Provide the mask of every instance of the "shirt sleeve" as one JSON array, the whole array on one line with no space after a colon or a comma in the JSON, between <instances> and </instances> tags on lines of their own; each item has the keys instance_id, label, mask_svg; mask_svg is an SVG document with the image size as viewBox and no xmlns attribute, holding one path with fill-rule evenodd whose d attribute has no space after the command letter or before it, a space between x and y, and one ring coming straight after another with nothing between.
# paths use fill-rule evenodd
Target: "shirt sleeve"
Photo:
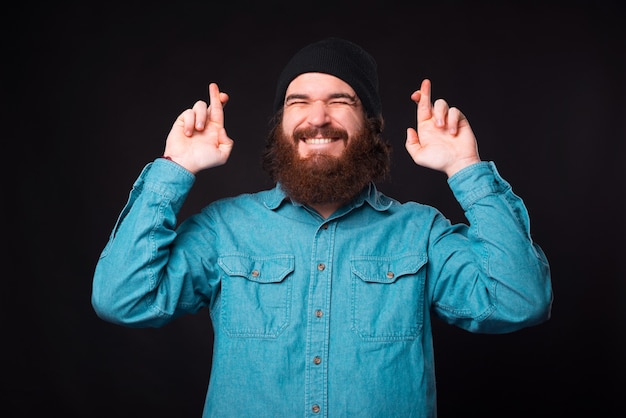
<instances>
[{"instance_id":1,"label":"shirt sleeve","mask_svg":"<svg viewBox=\"0 0 626 418\"><path fill-rule=\"evenodd\" d=\"M433 290L433 306L437 315L445 321L472 332L503 333L538 324L549 318L553 299L549 264L544 253L531 237L529 215L523 202L512 190L511 186L500 176L493 162L479 162L460 171L447 181L464 212L469 224L450 225L442 216L435 221L431 241L430 259L431 277L437 277Z\"/></svg>"},{"instance_id":2,"label":"shirt sleeve","mask_svg":"<svg viewBox=\"0 0 626 418\"><path fill-rule=\"evenodd\" d=\"M197 269L202 268L202 263L192 259L193 254L181 253L173 243L176 239L176 217L195 180L194 175L175 163L164 159L158 159L145 166L132 188L129 198L119 217L95 267L92 290L92 305L99 317L108 321L133 327L160 326L185 313L193 313L205 306L210 296L209 285L196 278L204 276ZM189 270L188 266L196 266Z\"/></svg>"}]
</instances>

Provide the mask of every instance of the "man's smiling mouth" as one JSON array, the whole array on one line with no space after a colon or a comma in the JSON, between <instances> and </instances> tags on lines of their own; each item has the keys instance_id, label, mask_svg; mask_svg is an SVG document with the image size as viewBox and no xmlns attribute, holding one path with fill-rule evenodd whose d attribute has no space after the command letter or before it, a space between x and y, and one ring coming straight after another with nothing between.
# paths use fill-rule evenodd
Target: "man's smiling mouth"
<instances>
[{"instance_id":1,"label":"man's smiling mouth","mask_svg":"<svg viewBox=\"0 0 626 418\"><path fill-rule=\"evenodd\" d=\"M329 138L305 138L304 141L307 144L327 144L332 142L336 140L335 139Z\"/></svg>"}]
</instances>

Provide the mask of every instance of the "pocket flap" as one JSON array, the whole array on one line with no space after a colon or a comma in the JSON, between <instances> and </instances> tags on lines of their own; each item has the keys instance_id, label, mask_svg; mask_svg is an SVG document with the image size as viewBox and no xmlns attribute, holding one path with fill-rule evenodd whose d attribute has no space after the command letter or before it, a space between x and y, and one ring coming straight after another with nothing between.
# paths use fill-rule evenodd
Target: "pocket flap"
<instances>
[{"instance_id":1,"label":"pocket flap","mask_svg":"<svg viewBox=\"0 0 626 418\"><path fill-rule=\"evenodd\" d=\"M280 282L290 273L294 270L294 256L290 255L279 255L264 257L260 257L241 255L225 255L218 258L218 265L230 276L239 276L260 283L275 283Z\"/></svg>"},{"instance_id":2,"label":"pocket flap","mask_svg":"<svg viewBox=\"0 0 626 418\"><path fill-rule=\"evenodd\" d=\"M351 259L351 272L365 282L382 283L392 283L402 276L410 274L415 274L427 261L427 256L422 254L409 254L396 257L385 257L367 256Z\"/></svg>"}]
</instances>

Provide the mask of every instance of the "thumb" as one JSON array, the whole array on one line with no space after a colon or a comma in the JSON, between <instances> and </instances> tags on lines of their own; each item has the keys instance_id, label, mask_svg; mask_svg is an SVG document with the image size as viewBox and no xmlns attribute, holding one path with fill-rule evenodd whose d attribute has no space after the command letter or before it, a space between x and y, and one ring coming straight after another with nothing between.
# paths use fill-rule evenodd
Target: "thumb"
<instances>
[{"instance_id":1,"label":"thumb","mask_svg":"<svg viewBox=\"0 0 626 418\"><path fill-rule=\"evenodd\" d=\"M420 144L419 137L416 130L413 128L407 128L407 133L406 142L405 144L407 148L410 147L419 146Z\"/></svg>"}]
</instances>

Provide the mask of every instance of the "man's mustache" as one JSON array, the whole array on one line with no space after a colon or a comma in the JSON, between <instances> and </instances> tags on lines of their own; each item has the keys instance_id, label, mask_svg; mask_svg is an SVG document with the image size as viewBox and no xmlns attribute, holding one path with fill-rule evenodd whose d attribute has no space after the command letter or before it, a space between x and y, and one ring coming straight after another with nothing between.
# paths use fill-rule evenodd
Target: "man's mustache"
<instances>
[{"instance_id":1,"label":"man's mustache","mask_svg":"<svg viewBox=\"0 0 626 418\"><path fill-rule=\"evenodd\" d=\"M319 137L320 138L331 138L343 140L348 140L348 135L347 131L339 128L329 127L322 127L320 128L310 127L308 128L304 128L296 129L293 133L293 138L297 141L302 139Z\"/></svg>"}]
</instances>

